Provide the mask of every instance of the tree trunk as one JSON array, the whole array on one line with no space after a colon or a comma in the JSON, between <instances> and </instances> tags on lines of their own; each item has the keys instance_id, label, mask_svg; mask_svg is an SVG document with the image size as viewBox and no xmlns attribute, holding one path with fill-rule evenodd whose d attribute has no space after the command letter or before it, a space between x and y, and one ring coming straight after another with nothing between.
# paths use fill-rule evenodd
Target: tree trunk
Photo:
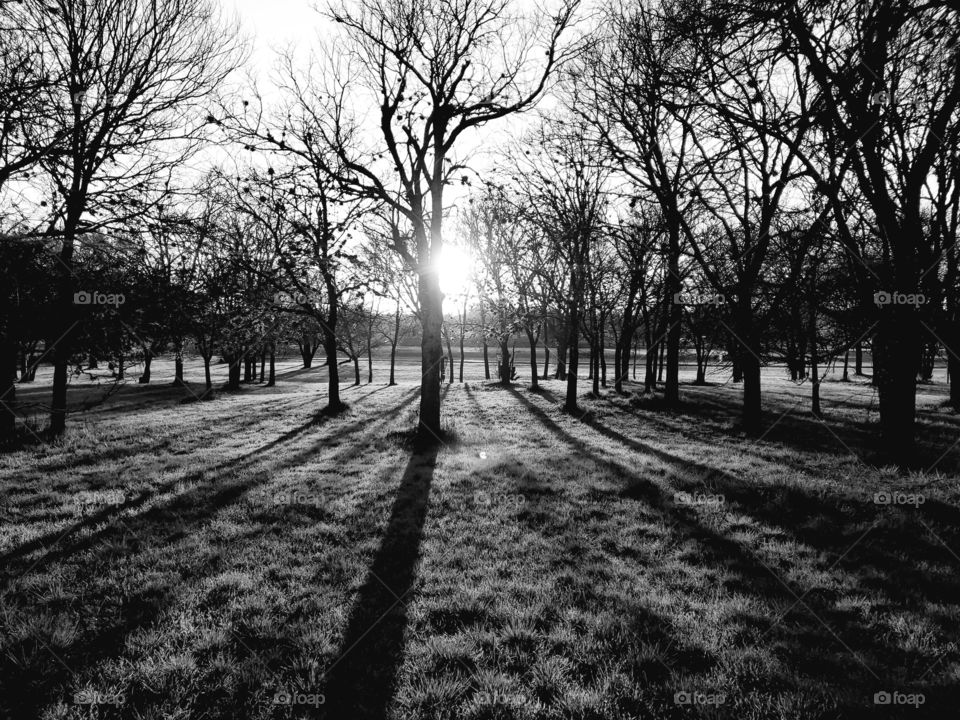
<instances>
[{"instance_id":1,"label":"tree trunk","mask_svg":"<svg viewBox=\"0 0 960 720\"><path fill-rule=\"evenodd\" d=\"M307 334L304 333L300 341L298 341L298 346L300 351L304 369L308 369L312 368L312 363L315 353L315 347L312 341Z\"/></svg>"},{"instance_id":2,"label":"tree trunk","mask_svg":"<svg viewBox=\"0 0 960 720\"><path fill-rule=\"evenodd\" d=\"M488 344L485 337L483 339L483 356L485 379L490 381L490 372L488 352Z\"/></svg>"},{"instance_id":3,"label":"tree trunk","mask_svg":"<svg viewBox=\"0 0 960 720\"><path fill-rule=\"evenodd\" d=\"M327 404L324 410L331 413L336 413L342 410L344 406L340 397L339 366L337 361L336 310L332 308L324 327L323 343L328 373L328 387Z\"/></svg>"},{"instance_id":4,"label":"tree trunk","mask_svg":"<svg viewBox=\"0 0 960 720\"><path fill-rule=\"evenodd\" d=\"M747 351L741 361L743 372L743 380L744 386L742 416L743 429L748 434L756 434L760 431L762 407L761 400L761 366L759 360Z\"/></svg>"},{"instance_id":5,"label":"tree trunk","mask_svg":"<svg viewBox=\"0 0 960 720\"><path fill-rule=\"evenodd\" d=\"M184 385L183 343L182 338L176 338L174 342L175 366L175 377L172 385L179 387Z\"/></svg>"},{"instance_id":6,"label":"tree trunk","mask_svg":"<svg viewBox=\"0 0 960 720\"><path fill-rule=\"evenodd\" d=\"M361 379L359 360L359 354L352 356L355 373L355 381L354 385L358 387L361 383Z\"/></svg>"},{"instance_id":7,"label":"tree trunk","mask_svg":"<svg viewBox=\"0 0 960 720\"><path fill-rule=\"evenodd\" d=\"M75 325L76 309L74 294L73 258L77 229L86 204L86 194L83 188L75 156L66 201L66 213L63 230L62 245L57 266L60 274L57 290L62 322L55 325L54 344L54 372L51 405L50 433L55 436L61 436L66 430L68 365L72 351L72 332ZM79 142L80 123L74 122L74 144ZM75 121L79 120L75 109Z\"/></svg>"},{"instance_id":8,"label":"tree trunk","mask_svg":"<svg viewBox=\"0 0 960 720\"><path fill-rule=\"evenodd\" d=\"M396 350L399 339L401 319L401 314L399 304L395 313L394 332L391 343L390 366L389 385L392 386L396 384L395 379L395 370Z\"/></svg>"},{"instance_id":9,"label":"tree trunk","mask_svg":"<svg viewBox=\"0 0 960 720\"><path fill-rule=\"evenodd\" d=\"M668 236L667 272L665 282L668 307L667 314L667 339L665 348L666 354L666 379L664 399L668 405L676 405L679 401L679 354L681 335L682 305L675 301L675 295L681 291L680 264L680 228L677 222L672 222Z\"/></svg>"},{"instance_id":10,"label":"tree trunk","mask_svg":"<svg viewBox=\"0 0 960 720\"><path fill-rule=\"evenodd\" d=\"M662 383L664 379L664 373L666 354L666 343L660 341L657 363L657 379L658 383Z\"/></svg>"},{"instance_id":11,"label":"tree trunk","mask_svg":"<svg viewBox=\"0 0 960 720\"><path fill-rule=\"evenodd\" d=\"M592 355L592 393L595 398L599 397L600 379L600 363L599 340L599 335L597 333L596 338L592 344L594 348Z\"/></svg>"},{"instance_id":12,"label":"tree trunk","mask_svg":"<svg viewBox=\"0 0 960 720\"><path fill-rule=\"evenodd\" d=\"M15 410L17 369L19 349L17 344L5 338L0 343L0 439L6 440L14 438L16 433L16 414Z\"/></svg>"},{"instance_id":13,"label":"tree trunk","mask_svg":"<svg viewBox=\"0 0 960 720\"><path fill-rule=\"evenodd\" d=\"M816 417L821 417L820 387L819 364L816 323L816 304L811 300L810 305L810 336L809 340L810 356L810 373L812 393L811 400L811 412Z\"/></svg>"},{"instance_id":14,"label":"tree trunk","mask_svg":"<svg viewBox=\"0 0 960 720\"><path fill-rule=\"evenodd\" d=\"M543 326L543 338L545 353L543 372L542 378L546 381L549 377L549 368L550 354L548 338L548 323L545 318Z\"/></svg>"},{"instance_id":15,"label":"tree trunk","mask_svg":"<svg viewBox=\"0 0 960 720\"><path fill-rule=\"evenodd\" d=\"M212 389L212 385L211 370L210 366L211 362L211 355L204 354L203 358L204 364L205 386L206 390L209 391Z\"/></svg>"},{"instance_id":16,"label":"tree trunk","mask_svg":"<svg viewBox=\"0 0 960 720\"><path fill-rule=\"evenodd\" d=\"M464 379L464 336L462 332L459 339L459 383L463 383Z\"/></svg>"},{"instance_id":17,"label":"tree trunk","mask_svg":"<svg viewBox=\"0 0 960 720\"><path fill-rule=\"evenodd\" d=\"M266 360L266 348L261 349L260 362L260 367L259 378L258 382L262 384L265 380Z\"/></svg>"},{"instance_id":18,"label":"tree trunk","mask_svg":"<svg viewBox=\"0 0 960 720\"><path fill-rule=\"evenodd\" d=\"M392 386L396 385L395 378L395 368L396 352L397 344L395 340L391 345L390 364L389 385Z\"/></svg>"},{"instance_id":19,"label":"tree trunk","mask_svg":"<svg viewBox=\"0 0 960 720\"><path fill-rule=\"evenodd\" d=\"M857 376L863 376L863 353L862 342L858 341L855 347L855 365L854 374Z\"/></svg>"},{"instance_id":20,"label":"tree trunk","mask_svg":"<svg viewBox=\"0 0 960 720\"><path fill-rule=\"evenodd\" d=\"M500 366L498 371L500 382L505 385L511 385L511 375L509 349L509 337L501 335L500 340Z\"/></svg>"},{"instance_id":21,"label":"tree trunk","mask_svg":"<svg viewBox=\"0 0 960 720\"><path fill-rule=\"evenodd\" d=\"M418 431L421 440L433 442L441 437L440 404L440 366L444 361L441 334L443 321L442 298L438 275L434 272L426 272L419 275L418 287L421 306L421 326L422 330L421 351L421 369L422 373Z\"/></svg>"},{"instance_id":22,"label":"tree trunk","mask_svg":"<svg viewBox=\"0 0 960 720\"><path fill-rule=\"evenodd\" d=\"M578 301L579 292L574 292L568 315L567 356L566 369L567 381L566 394L564 408L567 412L574 412L578 411L577 392L579 349L579 331L580 317ZM574 288L578 287L577 282L572 282L570 287Z\"/></svg>"},{"instance_id":23,"label":"tree trunk","mask_svg":"<svg viewBox=\"0 0 960 720\"><path fill-rule=\"evenodd\" d=\"M644 380L645 392L653 392L656 387L656 381L655 366L658 353L658 344L651 345L651 333L647 329L646 334L645 371L645 376Z\"/></svg>"},{"instance_id":24,"label":"tree trunk","mask_svg":"<svg viewBox=\"0 0 960 720\"><path fill-rule=\"evenodd\" d=\"M951 406L956 410L960 411L960 358L956 355L957 350L952 350L948 355L947 361L950 391L949 397ZM952 346L960 351L960 341Z\"/></svg>"},{"instance_id":25,"label":"tree trunk","mask_svg":"<svg viewBox=\"0 0 960 720\"><path fill-rule=\"evenodd\" d=\"M267 384L268 388L275 386L276 378L276 370L275 366L276 354L276 345L274 341L269 342L269 374Z\"/></svg>"},{"instance_id":26,"label":"tree trunk","mask_svg":"<svg viewBox=\"0 0 960 720\"><path fill-rule=\"evenodd\" d=\"M605 358L605 336L604 327L606 320L602 315L601 317L598 352L600 368L600 379L602 387L607 388L607 368Z\"/></svg>"},{"instance_id":27,"label":"tree trunk","mask_svg":"<svg viewBox=\"0 0 960 720\"><path fill-rule=\"evenodd\" d=\"M882 446L892 459L902 466L908 466L913 460L916 407L916 381L918 366L919 323L912 306L894 304L883 307L874 348L874 377L878 380L881 434Z\"/></svg>"},{"instance_id":28,"label":"tree trunk","mask_svg":"<svg viewBox=\"0 0 960 720\"><path fill-rule=\"evenodd\" d=\"M621 348L621 344L619 341L615 341L614 352L614 359L615 377L614 388L616 393L622 393L622 377L619 371L621 364L621 357L622 353Z\"/></svg>"},{"instance_id":29,"label":"tree trunk","mask_svg":"<svg viewBox=\"0 0 960 720\"><path fill-rule=\"evenodd\" d=\"M842 379L843 382L849 382L849 363L850 353L849 348L845 352L844 359Z\"/></svg>"},{"instance_id":30,"label":"tree trunk","mask_svg":"<svg viewBox=\"0 0 960 720\"><path fill-rule=\"evenodd\" d=\"M228 358L228 382L226 388L233 391L239 390L240 386L242 368L241 367L244 357L241 353Z\"/></svg>"},{"instance_id":31,"label":"tree trunk","mask_svg":"<svg viewBox=\"0 0 960 720\"><path fill-rule=\"evenodd\" d=\"M449 365L449 369L448 384L453 384L454 380L454 360L451 343L450 344L449 333L446 338L447 352L447 357Z\"/></svg>"},{"instance_id":32,"label":"tree trunk","mask_svg":"<svg viewBox=\"0 0 960 720\"><path fill-rule=\"evenodd\" d=\"M149 384L151 380L151 370L153 355L151 348L144 348L144 367L143 372L138 381L141 384Z\"/></svg>"},{"instance_id":33,"label":"tree trunk","mask_svg":"<svg viewBox=\"0 0 960 720\"><path fill-rule=\"evenodd\" d=\"M372 338L369 338L370 342L367 349L367 360L368 378L367 383L370 384L373 382L372 369Z\"/></svg>"},{"instance_id":34,"label":"tree trunk","mask_svg":"<svg viewBox=\"0 0 960 720\"><path fill-rule=\"evenodd\" d=\"M530 348L531 387L531 388L535 390L539 388L538 377L538 365L536 355L537 340L532 332L528 330L526 332Z\"/></svg>"},{"instance_id":35,"label":"tree trunk","mask_svg":"<svg viewBox=\"0 0 960 720\"><path fill-rule=\"evenodd\" d=\"M567 349L567 337L565 334L562 338L558 338L557 353L556 369L554 378L563 381L567 381L566 353Z\"/></svg>"}]
</instances>

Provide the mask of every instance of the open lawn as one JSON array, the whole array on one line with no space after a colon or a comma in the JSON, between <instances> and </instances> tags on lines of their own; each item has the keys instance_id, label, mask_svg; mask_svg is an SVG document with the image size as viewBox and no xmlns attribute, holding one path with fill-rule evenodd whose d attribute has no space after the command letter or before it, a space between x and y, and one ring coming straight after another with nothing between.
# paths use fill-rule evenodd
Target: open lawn
<instances>
[{"instance_id":1,"label":"open lawn","mask_svg":"<svg viewBox=\"0 0 960 720\"><path fill-rule=\"evenodd\" d=\"M960 704L960 486L960 416L943 407L944 383L919 387L924 473L876 467L877 397L866 381L824 383L824 420L809 416L809 387L784 380L781 368L765 373L765 434L757 441L737 432L739 385L683 386L684 407L669 412L631 383L629 394L584 398L582 417L561 413L562 383L551 380L536 394L522 381L510 389L470 378L444 388L445 443L428 451L410 446L408 432L416 423L419 370L406 362L392 388L379 361L374 384L344 388L345 415L317 421L326 370L298 371L293 360L281 364L276 388L251 385L208 402L190 402L200 388L124 385L104 400L105 385L72 388L71 400L89 409L71 417L66 440L0 456L0 718L597 718L949 718ZM42 372L35 388L17 390L24 402L49 402ZM167 364L156 364L155 382L169 382Z\"/></svg>"}]
</instances>

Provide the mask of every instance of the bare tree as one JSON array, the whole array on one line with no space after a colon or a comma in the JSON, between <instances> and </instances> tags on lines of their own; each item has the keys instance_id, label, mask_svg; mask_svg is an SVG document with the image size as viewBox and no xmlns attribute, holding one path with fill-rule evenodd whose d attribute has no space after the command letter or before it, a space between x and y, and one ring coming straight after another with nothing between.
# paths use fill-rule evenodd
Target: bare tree
<instances>
[{"instance_id":1,"label":"bare tree","mask_svg":"<svg viewBox=\"0 0 960 720\"><path fill-rule=\"evenodd\" d=\"M339 155L339 179L359 195L375 198L395 209L412 226L411 242L395 248L418 273L422 332L422 371L419 436L431 442L441 435L439 374L442 357L443 304L435 260L442 252L446 187L455 181L468 182L463 163L454 154L474 128L529 109L543 95L553 71L572 51L561 47L561 37L569 26L579 0L563 0L552 16L526 21L511 11L509 0L455 0L438 4L422 0L364 0L332 7L327 15L342 27L351 48L340 50L325 94L324 137ZM361 116L351 112L349 98L362 98L364 107L377 107L378 113Z\"/></svg>"},{"instance_id":2,"label":"bare tree","mask_svg":"<svg viewBox=\"0 0 960 720\"><path fill-rule=\"evenodd\" d=\"M544 121L525 145L533 149L516 154L517 173L524 178L522 208L529 221L539 226L550 243L550 252L562 263L568 278L564 286L555 281L553 287L556 302L565 306L567 363L567 386L564 408L569 412L578 411L577 380L580 332L585 304L591 251L605 223L607 204L605 185L609 173L596 165L589 142L570 124Z\"/></svg>"},{"instance_id":3,"label":"bare tree","mask_svg":"<svg viewBox=\"0 0 960 720\"><path fill-rule=\"evenodd\" d=\"M48 138L52 132L68 135L64 151L40 160L62 201L50 231L61 239L57 283L63 320L56 330L51 430L55 435L65 431L68 363L71 351L71 332L75 324L73 254L78 235L100 226L102 218L116 218L107 208L128 207L152 184L159 182L195 147L190 141L202 124L199 106L213 89L233 68L238 58L233 32L219 21L214 7L205 0L54 0L32 4L27 27L39 40L44 61L64 83L44 93L45 123L29 131ZM161 156L157 151L161 142L166 152Z\"/></svg>"},{"instance_id":4,"label":"bare tree","mask_svg":"<svg viewBox=\"0 0 960 720\"><path fill-rule=\"evenodd\" d=\"M725 33L742 28L766 33L772 49L791 62L797 75L809 76L816 91L807 109L815 117L820 141L811 153L793 148L830 202L831 210L848 252L875 280L875 289L892 297L915 298L922 293L922 278L939 259L931 251L932 236L923 230L923 188L956 125L960 93L960 7L950 2L911 3L900 0L884 0L867 4L850 0L828 2L807 1L753 6L736 2L717 3L711 10L710 25ZM916 428L916 381L920 360L921 335L931 332L930 310L915 303L893 302L873 309L877 331L874 347L874 371L878 389L882 442L887 453L900 464L912 463ZM841 184L852 178L872 214L882 248L878 266L861 254L848 229L849 211L840 201ZM842 160L839 167L820 161L819 148L831 144ZM766 130L786 141L788 135L771 124Z\"/></svg>"}]
</instances>

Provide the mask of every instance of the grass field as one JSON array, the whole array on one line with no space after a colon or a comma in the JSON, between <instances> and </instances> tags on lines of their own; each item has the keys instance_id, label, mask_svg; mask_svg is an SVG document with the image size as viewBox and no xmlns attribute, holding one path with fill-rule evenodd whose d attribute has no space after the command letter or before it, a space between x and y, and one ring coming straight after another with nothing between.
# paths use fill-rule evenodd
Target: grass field
<instances>
[{"instance_id":1,"label":"grass field","mask_svg":"<svg viewBox=\"0 0 960 720\"><path fill-rule=\"evenodd\" d=\"M903 473L876 465L877 398L866 380L824 383L824 420L809 415L809 385L794 385L773 368L764 376L765 434L757 441L736 431L740 387L717 375L710 387L683 386L684 406L668 411L632 383L627 394L585 398L580 418L560 412L563 384L551 380L536 394L522 382L509 389L476 378L444 387L445 444L426 450L410 447L408 431L416 424L419 370L405 362L397 386L387 387L381 362L373 384L343 388L348 413L318 422L326 370L300 371L293 360L281 362L277 387L250 386L207 402L190 402L199 388L170 388L167 364L157 363L152 386L77 384L67 439L0 456L0 718L686 718L949 718L960 703L960 486L960 417L943 406L944 382L919 387L924 472ZM18 390L20 398L41 408L49 393L42 372L35 388Z\"/></svg>"}]
</instances>

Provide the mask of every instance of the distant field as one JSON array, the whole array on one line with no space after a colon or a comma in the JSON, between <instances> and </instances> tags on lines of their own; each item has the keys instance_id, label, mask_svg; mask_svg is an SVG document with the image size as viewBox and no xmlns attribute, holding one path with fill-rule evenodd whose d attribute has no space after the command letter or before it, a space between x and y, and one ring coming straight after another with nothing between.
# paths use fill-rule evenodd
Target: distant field
<instances>
[{"instance_id":1,"label":"distant field","mask_svg":"<svg viewBox=\"0 0 960 720\"><path fill-rule=\"evenodd\" d=\"M539 394L527 389L526 364L512 389L484 382L478 365L444 391L443 417L450 438L436 450L413 450L405 434L416 422L419 375L415 348L403 353L398 386L387 388L384 362L377 359L373 384L352 387L352 368L343 366L347 414L317 423L325 392L326 369L301 370L298 358L280 361L276 388L249 385L208 402L189 402L202 387L202 365L188 361L189 389L169 387L173 366L167 357L153 364L154 385L136 385L136 367L112 394L109 381L76 383L67 439L0 456L0 718L521 718L949 718L960 704L960 485L960 416L944 407L944 378L918 389L925 471L903 475L872 466L877 432L876 394L866 379L823 384L824 420L809 416L809 385L789 383L780 367L764 371L765 434L753 441L735 430L741 388L718 370L707 387L682 386L683 408L669 411L631 382L628 395L584 398L582 418L560 412L564 384L550 379ZM20 401L35 403L38 423L49 397L47 368L33 386L18 386ZM877 692L904 702L877 706ZM215 366L217 384L226 381L225 366Z\"/></svg>"}]
</instances>

